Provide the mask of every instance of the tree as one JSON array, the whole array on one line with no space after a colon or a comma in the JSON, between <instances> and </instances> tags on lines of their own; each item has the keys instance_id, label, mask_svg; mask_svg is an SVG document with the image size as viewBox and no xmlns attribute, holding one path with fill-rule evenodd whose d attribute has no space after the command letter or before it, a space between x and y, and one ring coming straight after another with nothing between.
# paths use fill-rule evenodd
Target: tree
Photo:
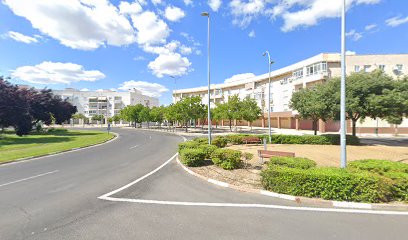
<instances>
[{"instance_id":1,"label":"tree","mask_svg":"<svg viewBox=\"0 0 408 240\"><path fill-rule=\"evenodd\" d=\"M310 119L313 121L313 125L314 135L317 135L317 124L320 118L324 121L328 119L333 117L333 113L336 106L331 95L327 94L329 90L325 84L318 84L312 88L306 89L302 89L294 93L293 93L290 104L291 108L297 111L302 119Z\"/></svg>"},{"instance_id":2,"label":"tree","mask_svg":"<svg viewBox=\"0 0 408 240\"><path fill-rule=\"evenodd\" d=\"M49 126L54 120L58 124L62 123L70 119L77 110L75 106L54 96L49 88L38 91L33 88L29 89L21 89L16 86L9 83L0 76L0 123L1 127L6 127L13 126L17 135L21 136L29 133L33 127L41 122Z\"/></svg>"},{"instance_id":3,"label":"tree","mask_svg":"<svg viewBox=\"0 0 408 240\"><path fill-rule=\"evenodd\" d=\"M219 113L221 113L221 118L224 119L228 119L229 123L230 131L232 131L232 120L241 120L242 118L242 103L239 98L238 95L228 96L228 102L217 105L217 108L219 108Z\"/></svg>"},{"instance_id":4,"label":"tree","mask_svg":"<svg viewBox=\"0 0 408 240\"><path fill-rule=\"evenodd\" d=\"M171 104L165 108L164 111L164 118L173 126L174 126L174 122L177 121L176 107L175 104Z\"/></svg>"},{"instance_id":5,"label":"tree","mask_svg":"<svg viewBox=\"0 0 408 240\"><path fill-rule=\"evenodd\" d=\"M394 88L393 79L381 71L372 71L374 72L367 73L363 72L353 73L348 76L346 82L346 117L352 121L352 133L354 137L356 134L356 124L358 120L363 120L367 117L376 118L383 115L387 115L386 111L373 107L374 99L383 95L383 93ZM335 78L328 82L328 87L335 98L337 107L334 112L336 119L339 119L340 111L340 78Z\"/></svg>"},{"instance_id":6,"label":"tree","mask_svg":"<svg viewBox=\"0 0 408 240\"><path fill-rule=\"evenodd\" d=\"M185 130L187 133L188 129L188 124L191 119L195 120L202 116L202 112L205 111L205 106L201 102L201 97L197 96L193 97L188 97L184 98L180 101L173 105L172 110L174 113L175 119L184 123L185 125Z\"/></svg>"},{"instance_id":7,"label":"tree","mask_svg":"<svg viewBox=\"0 0 408 240\"><path fill-rule=\"evenodd\" d=\"M121 116L119 115L114 115L112 118L112 119L114 123L115 124L121 120Z\"/></svg>"},{"instance_id":8,"label":"tree","mask_svg":"<svg viewBox=\"0 0 408 240\"><path fill-rule=\"evenodd\" d=\"M104 118L104 116L102 115L94 115L91 117L92 121L102 121Z\"/></svg>"},{"instance_id":9,"label":"tree","mask_svg":"<svg viewBox=\"0 0 408 240\"><path fill-rule=\"evenodd\" d=\"M246 97L242 102L242 118L248 122L249 122L251 127L251 132L252 130L252 125L253 121L258 120L261 115L262 110L259 107L255 99L249 98L251 97Z\"/></svg>"},{"instance_id":10,"label":"tree","mask_svg":"<svg viewBox=\"0 0 408 240\"><path fill-rule=\"evenodd\" d=\"M165 107L163 106L159 106L161 107L153 107L150 112L151 119L154 123L155 122L159 123L159 127L161 128L161 126L164 120L165 116Z\"/></svg>"},{"instance_id":11,"label":"tree","mask_svg":"<svg viewBox=\"0 0 408 240\"><path fill-rule=\"evenodd\" d=\"M223 120L222 111L221 113L221 108L217 107L211 109L211 118L216 121L216 129L218 126L218 122L222 120Z\"/></svg>"},{"instance_id":12,"label":"tree","mask_svg":"<svg viewBox=\"0 0 408 240\"><path fill-rule=\"evenodd\" d=\"M140 125L142 121L140 117L140 113L143 109L145 107L141 104L136 104L138 105L129 105L122 109L120 114L122 118L129 122L133 122L135 128L137 127L137 123L140 123Z\"/></svg>"},{"instance_id":13,"label":"tree","mask_svg":"<svg viewBox=\"0 0 408 240\"><path fill-rule=\"evenodd\" d=\"M150 108L148 107L143 107L143 108L140 112L140 121L143 122L147 122L148 129L149 127L150 129L149 122L151 121Z\"/></svg>"}]
</instances>

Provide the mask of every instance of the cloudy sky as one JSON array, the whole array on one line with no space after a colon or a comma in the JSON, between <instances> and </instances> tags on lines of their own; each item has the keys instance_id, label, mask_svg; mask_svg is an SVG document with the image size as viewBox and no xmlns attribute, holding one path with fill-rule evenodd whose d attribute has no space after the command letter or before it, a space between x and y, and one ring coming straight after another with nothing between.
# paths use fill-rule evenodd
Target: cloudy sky
<instances>
[{"instance_id":1,"label":"cloudy sky","mask_svg":"<svg viewBox=\"0 0 408 240\"><path fill-rule=\"evenodd\" d=\"M69 87L94 90L101 89L113 89L121 91L136 87L148 95L159 97L162 104L168 104L171 100L171 91L177 88L186 88L206 85L207 19L199 15L203 10L211 14L212 34L212 83L220 83L266 73L268 65L261 53L268 49L274 61L273 68L279 68L323 52L340 52L340 14L341 0L170 0L72 0L66 1L44 0L39 1L25 0L0 0L0 75L10 76L15 83L58 89ZM358 54L379 53L408 53L408 0L348 0L347 50Z\"/></svg>"}]
</instances>

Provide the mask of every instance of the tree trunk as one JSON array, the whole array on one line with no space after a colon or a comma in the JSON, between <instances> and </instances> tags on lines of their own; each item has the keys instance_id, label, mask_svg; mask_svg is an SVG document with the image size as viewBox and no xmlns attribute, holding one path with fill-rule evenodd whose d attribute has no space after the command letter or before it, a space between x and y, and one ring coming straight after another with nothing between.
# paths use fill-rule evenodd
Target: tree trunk
<instances>
[{"instance_id":1,"label":"tree trunk","mask_svg":"<svg viewBox=\"0 0 408 240\"><path fill-rule=\"evenodd\" d=\"M395 136L398 136L398 124L395 124L394 133Z\"/></svg>"},{"instance_id":2,"label":"tree trunk","mask_svg":"<svg viewBox=\"0 0 408 240\"><path fill-rule=\"evenodd\" d=\"M229 119L229 122L230 132L232 132L232 126L231 119Z\"/></svg>"},{"instance_id":3,"label":"tree trunk","mask_svg":"<svg viewBox=\"0 0 408 240\"><path fill-rule=\"evenodd\" d=\"M317 135L317 124L318 120L313 120L313 125L314 135Z\"/></svg>"},{"instance_id":4,"label":"tree trunk","mask_svg":"<svg viewBox=\"0 0 408 240\"><path fill-rule=\"evenodd\" d=\"M356 127L357 119L352 119L352 135L355 136L356 136Z\"/></svg>"},{"instance_id":5,"label":"tree trunk","mask_svg":"<svg viewBox=\"0 0 408 240\"><path fill-rule=\"evenodd\" d=\"M188 132L188 121L186 121L185 124L185 132Z\"/></svg>"}]
</instances>

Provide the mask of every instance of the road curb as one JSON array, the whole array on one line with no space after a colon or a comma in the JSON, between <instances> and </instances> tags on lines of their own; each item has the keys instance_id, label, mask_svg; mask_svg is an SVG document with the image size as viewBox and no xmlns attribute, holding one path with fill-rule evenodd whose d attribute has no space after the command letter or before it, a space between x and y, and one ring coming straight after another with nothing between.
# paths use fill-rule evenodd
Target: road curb
<instances>
[{"instance_id":1,"label":"road curb","mask_svg":"<svg viewBox=\"0 0 408 240\"><path fill-rule=\"evenodd\" d=\"M301 197L283 194L273 192L269 191L242 187L231 184L217 180L205 177L191 170L180 162L178 155L176 161L182 168L184 170L190 174L210 183L223 187L234 189L239 191L259 194L265 196L292 201L297 203L301 205L311 205L315 206L336 208L355 209L378 210L408 211L408 204L373 204L369 203L349 202L336 201L313 198Z\"/></svg>"},{"instance_id":2,"label":"road curb","mask_svg":"<svg viewBox=\"0 0 408 240\"><path fill-rule=\"evenodd\" d=\"M79 147L61 151L44 154L36 156L29 157L17 159L11 161L5 162L0 163L0 166L6 165L19 163L40 158L54 156L65 153L72 152L85 149L99 146L105 144L109 143L118 139L119 138L119 134L114 132L109 132L116 136L108 140L104 141L100 143L90 145L82 147Z\"/></svg>"}]
</instances>

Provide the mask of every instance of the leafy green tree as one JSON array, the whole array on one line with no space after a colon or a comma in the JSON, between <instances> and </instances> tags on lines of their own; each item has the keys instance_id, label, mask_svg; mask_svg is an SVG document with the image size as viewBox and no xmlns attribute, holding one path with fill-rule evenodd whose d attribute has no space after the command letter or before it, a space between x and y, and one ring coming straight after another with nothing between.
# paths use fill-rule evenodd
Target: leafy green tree
<instances>
[{"instance_id":1,"label":"leafy green tree","mask_svg":"<svg viewBox=\"0 0 408 240\"><path fill-rule=\"evenodd\" d=\"M376 108L372 105L377 97L381 97L383 93L394 88L393 78L380 71L372 71L374 72L367 73L363 72L353 73L348 76L346 82L346 117L352 121L352 133L354 137L356 134L356 124L359 120L363 121L366 117L376 118L383 115L387 115L387 111L384 111L379 108ZM336 119L339 119L340 111L340 79L336 78L328 81L328 86L336 101L337 106L334 112Z\"/></svg>"},{"instance_id":2,"label":"leafy green tree","mask_svg":"<svg viewBox=\"0 0 408 240\"><path fill-rule=\"evenodd\" d=\"M297 111L302 119L312 119L313 125L314 135L317 135L317 124L320 118L324 121L333 117L334 108L336 107L333 100L333 96L328 93L330 89L324 84L318 84L312 88L302 89L294 93L293 93L290 104L291 108Z\"/></svg>"},{"instance_id":3,"label":"leafy green tree","mask_svg":"<svg viewBox=\"0 0 408 240\"><path fill-rule=\"evenodd\" d=\"M120 122L121 118L121 116L119 115L114 115L112 118L113 122L116 124L118 122Z\"/></svg>"},{"instance_id":4,"label":"leafy green tree","mask_svg":"<svg viewBox=\"0 0 408 240\"><path fill-rule=\"evenodd\" d=\"M205 108L204 104L201 103L201 97L197 96L193 96L195 97L188 97L184 98L180 101L175 104L174 105L175 116L176 120L183 122L185 125L185 129L187 133L188 130L188 125L189 121L193 119L194 121L204 114L202 113L205 112Z\"/></svg>"},{"instance_id":5,"label":"leafy green tree","mask_svg":"<svg viewBox=\"0 0 408 240\"><path fill-rule=\"evenodd\" d=\"M150 112L150 108L146 106L140 111L140 120L141 122L145 122L147 123L147 127L150 128L150 125L149 124L152 118L151 117Z\"/></svg>"},{"instance_id":6,"label":"leafy green tree","mask_svg":"<svg viewBox=\"0 0 408 240\"><path fill-rule=\"evenodd\" d=\"M165 108L164 111L164 117L168 122L169 123L173 126L174 126L174 124L177 120L176 108L175 104L171 104Z\"/></svg>"},{"instance_id":7,"label":"leafy green tree","mask_svg":"<svg viewBox=\"0 0 408 240\"><path fill-rule=\"evenodd\" d=\"M216 107L211 109L211 117L215 122L216 120L216 129L218 126L218 122L222 120L223 120L223 116L221 110L221 108Z\"/></svg>"},{"instance_id":8,"label":"leafy green tree","mask_svg":"<svg viewBox=\"0 0 408 240\"><path fill-rule=\"evenodd\" d=\"M221 118L224 119L228 119L229 123L230 131L232 131L232 121L235 120L241 120L243 115L242 114L242 102L239 98L238 95L228 96L228 102L222 103L218 105L217 106L219 113L221 113Z\"/></svg>"},{"instance_id":9,"label":"leafy green tree","mask_svg":"<svg viewBox=\"0 0 408 240\"><path fill-rule=\"evenodd\" d=\"M163 106L159 106L161 107L153 107L150 112L151 120L151 121L156 122L158 123L160 128L164 120L165 112L165 107Z\"/></svg>"},{"instance_id":10,"label":"leafy green tree","mask_svg":"<svg viewBox=\"0 0 408 240\"><path fill-rule=\"evenodd\" d=\"M260 108L255 100L249 97L246 97L242 102L242 118L248 122L249 122L251 127L251 132L252 130L252 125L253 121L257 120L261 116L261 112L262 112Z\"/></svg>"},{"instance_id":11,"label":"leafy green tree","mask_svg":"<svg viewBox=\"0 0 408 240\"><path fill-rule=\"evenodd\" d=\"M136 128L137 127L137 123L141 124L142 120L140 116L140 112L144 109L144 106L142 104L139 104L135 105L129 105L125 107L125 108L121 110L121 114L120 112L122 118L127 121L130 122L134 123L134 127Z\"/></svg>"}]
</instances>

